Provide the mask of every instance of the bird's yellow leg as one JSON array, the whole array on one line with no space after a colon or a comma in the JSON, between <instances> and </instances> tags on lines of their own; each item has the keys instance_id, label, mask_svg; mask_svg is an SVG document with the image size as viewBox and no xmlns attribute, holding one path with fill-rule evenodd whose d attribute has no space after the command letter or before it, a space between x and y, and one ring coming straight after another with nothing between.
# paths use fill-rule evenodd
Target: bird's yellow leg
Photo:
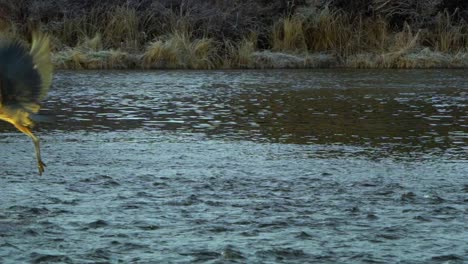
<instances>
[{"instance_id":1,"label":"bird's yellow leg","mask_svg":"<svg viewBox=\"0 0 468 264\"><path fill-rule=\"evenodd\" d=\"M40 144L39 140L31 131L28 127L20 125L21 124L14 124L16 128L22 132L30 137L33 141L35 148L36 157L38 166L39 174L40 176L44 172L44 168L47 166L42 162L41 156L40 149Z\"/></svg>"}]
</instances>

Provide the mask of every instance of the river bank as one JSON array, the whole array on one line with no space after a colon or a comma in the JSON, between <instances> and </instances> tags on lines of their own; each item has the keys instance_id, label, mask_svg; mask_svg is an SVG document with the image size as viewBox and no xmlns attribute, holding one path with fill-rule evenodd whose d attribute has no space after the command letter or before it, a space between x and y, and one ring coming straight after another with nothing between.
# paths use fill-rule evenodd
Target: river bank
<instances>
[{"instance_id":1,"label":"river bank","mask_svg":"<svg viewBox=\"0 0 468 264\"><path fill-rule=\"evenodd\" d=\"M353 4L341 1L212 1L145 1L141 0L104 2L42 1L23 0L18 2L10 0L0 4L0 37L22 39L27 44L32 31L45 31L52 37L53 58L56 68L63 69L248 69L271 68L324 68L335 67L358 68L466 68L468 64L468 7L464 3L453 1L423 1L417 5L376 0L363 0Z\"/></svg>"},{"instance_id":2,"label":"river bank","mask_svg":"<svg viewBox=\"0 0 468 264\"><path fill-rule=\"evenodd\" d=\"M297 69L304 68L364 68L368 69L377 68L412 69L447 68L468 68L468 52L459 52L455 54L438 52L425 48L403 53L365 53L355 54L343 59L331 54L324 53L302 54L294 54L281 52L263 51L253 51L244 57L242 63L230 60L224 61L209 61L202 57L189 58L185 57L174 57L174 61L161 58L153 59L149 62L146 54L134 54L117 50L110 50L90 51L73 49L57 52L52 56L56 69L276 69L293 68Z\"/></svg>"}]
</instances>

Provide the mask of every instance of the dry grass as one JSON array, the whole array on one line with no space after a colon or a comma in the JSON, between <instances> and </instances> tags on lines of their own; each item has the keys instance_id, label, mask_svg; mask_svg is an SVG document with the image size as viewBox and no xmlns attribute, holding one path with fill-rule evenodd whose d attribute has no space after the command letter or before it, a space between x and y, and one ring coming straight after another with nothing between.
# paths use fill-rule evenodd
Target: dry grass
<instances>
[{"instance_id":1,"label":"dry grass","mask_svg":"<svg viewBox=\"0 0 468 264\"><path fill-rule=\"evenodd\" d=\"M139 29L142 27L147 26L150 19L150 14L138 14L134 8L130 8L126 6L116 6L107 11L102 8L94 8L83 16L71 18L64 18L63 22L55 25L50 25L50 31L61 41L57 45L63 47L72 46L76 43L83 41L86 37L91 36L100 35L102 44L105 49L117 49L135 52L140 49L147 39L147 34Z\"/></svg>"},{"instance_id":2,"label":"dry grass","mask_svg":"<svg viewBox=\"0 0 468 264\"><path fill-rule=\"evenodd\" d=\"M106 15L104 19L105 23L98 30L103 36L105 42L108 46L125 50L138 50L139 46L139 37L140 39L138 28L139 18L137 17L137 13L135 9L124 6L116 6L109 12L105 12Z\"/></svg>"},{"instance_id":3,"label":"dry grass","mask_svg":"<svg viewBox=\"0 0 468 264\"><path fill-rule=\"evenodd\" d=\"M403 68L407 69L416 68L447 68L451 67L451 63L452 57L448 54L443 54L439 52L433 51L427 48L416 52L409 53L403 56L398 57L394 62L394 68Z\"/></svg>"},{"instance_id":4,"label":"dry grass","mask_svg":"<svg viewBox=\"0 0 468 264\"><path fill-rule=\"evenodd\" d=\"M288 18L279 21L272 32L272 43L273 50L295 54L299 51L316 53L324 52L330 54L335 54L343 66L363 68L416 68L420 62L421 67L448 67L451 63L455 63L454 59L443 58L435 52L427 52L431 49L438 52L456 54L467 50L468 30L465 21L454 21L455 14L441 13L437 16L435 29L428 33L411 27L408 23L404 24L401 31L391 31L389 22L386 17L379 16L368 18L358 15L353 17L341 10L333 10L326 6L320 9L301 10L299 18ZM420 58L424 55L430 56L426 61ZM306 47L301 44L304 38ZM294 25L291 30L287 25ZM465 64L456 62L457 66ZM288 28L291 34L285 33Z\"/></svg>"},{"instance_id":5,"label":"dry grass","mask_svg":"<svg viewBox=\"0 0 468 264\"><path fill-rule=\"evenodd\" d=\"M448 53L456 53L466 49L468 42L468 24L464 21L454 21L454 17L456 16L456 11L452 15L447 11L439 13L436 17L436 23L434 31L428 34L427 38L429 43L433 46L435 50Z\"/></svg>"},{"instance_id":6,"label":"dry grass","mask_svg":"<svg viewBox=\"0 0 468 264\"><path fill-rule=\"evenodd\" d=\"M306 51L307 47L305 39L304 29L303 28L304 20L300 17L286 17L277 22L274 26L272 32L272 51L288 51L297 53Z\"/></svg>"},{"instance_id":7,"label":"dry grass","mask_svg":"<svg viewBox=\"0 0 468 264\"><path fill-rule=\"evenodd\" d=\"M377 17L373 19L363 19L362 17L358 17L356 28L354 29L356 32L353 37L354 47L353 53L356 53L366 51L370 51L382 53L386 51L389 47L388 46L394 34L390 31L388 22L385 18L381 17Z\"/></svg>"},{"instance_id":8,"label":"dry grass","mask_svg":"<svg viewBox=\"0 0 468 264\"><path fill-rule=\"evenodd\" d=\"M222 68L254 68L254 63L253 54L257 49L256 45L257 41L257 34L251 34L248 38L244 38L237 43L230 41L225 41L224 48L224 57L222 63Z\"/></svg>"},{"instance_id":9,"label":"dry grass","mask_svg":"<svg viewBox=\"0 0 468 264\"><path fill-rule=\"evenodd\" d=\"M175 68L198 69L212 69L218 66L220 61L217 52L217 46L215 42L212 38L193 38L191 33L187 28L176 30L170 34L150 43L143 55L143 66L146 68Z\"/></svg>"},{"instance_id":10,"label":"dry grass","mask_svg":"<svg viewBox=\"0 0 468 264\"><path fill-rule=\"evenodd\" d=\"M53 43L60 49L73 46L80 42L85 38L89 36L93 36L97 34L101 34L99 28L105 22L102 18L101 10L94 9L80 17L69 18L65 17L62 22L50 25L49 30L53 36L56 36L57 42Z\"/></svg>"},{"instance_id":11,"label":"dry grass","mask_svg":"<svg viewBox=\"0 0 468 264\"><path fill-rule=\"evenodd\" d=\"M73 48L69 48L56 53L53 60L58 68L67 69L125 69L131 67L133 67L131 57L127 52L112 49L108 50L103 50L102 38L100 34L97 34L91 38L86 36L78 45Z\"/></svg>"},{"instance_id":12,"label":"dry grass","mask_svg":"<svg viewBox=\"0 0 468 264\"><path fill-rule=\"evenodd\" d=\"M407 60L403 59L406 55L412 52L418 46L420 38L420 31L414 33L410 26L406 23L404 30L388 37L379 50L375 50L372 52L358 53L347 57L345 65L348 67L357 68L408 68Z\"/></svg>"},{"instance_id":13,"label":"dry grass","mask_svg":"<svg viewBox=\"0 0 468 264\"><path fill-rule=\"evenodd\" d=\"M451 65L458 68L467 68L468 66L468 49L464 50L466 51L460 52L459 52L453 56L453 60L451 61Z\"/></svg>"},{"instance_id":14,"label":"dry grass","mask_svg":"<svg viewBox=\"0 0 468 264\"><path fill-rule=\"evenodd\" d=\"M390 52L385 53L381 54L381 55L377 62L378 67L383 68L407 68L404 59L402 62L401 58L405 55L412 51L415 47L417 47L420 35L420 31L414 33L411 28L408 24L406 24L404 30L394 35L393 41L390 47Z\"/></svg>"},{"instance_id":15,"label":"dry grass","mask_svg":"<svg viewBox=\"0 0 468 264\"><path fill-rule=\"evenodd\" d=\"M352 53L353 44L352 39L355 33L353 27L351 17L341 10L332 10L327 7L317 11L316 14L308 17L306 20L305 30L304 28L306 43L309 51L316 52L328 52L335 53L341 56L345 56L348 54Z\"/></svg>"},{"instance_id":16,"label":"dry grass","mask_svg":"<svg viewBox=\"0 0 468 264\"><path fill-rule=\"evenodd\" d=\"M73 50L62 51L55 54L53 61L57 68L62 69L121 69L134 68L135 61L128 53L116 50L88 51L76 49L71 49Z\"/></svg>"},{"instance_id":17,"label":"dry grass","mask_svg":"<svg viewBox=\"0 0 468 264\"><path fill-rule=\"evenodd\" d=\"M290 54L280 52L262 51L257 51L252 54L252 57L254 68L276 68L280 69L285 68L324 68L335 67L337 61L335 57L331 55L327 54L320 53L308 54L304 55Z\"/></svg>"},{"instance_id":18,"label":"dry grass","mask_svg":"<svg viewBox=\"0 0 468 264\"><path fill-rule=\"evenodd\" d=\"M94 51L98 51L103 49L102 38L100 34L98 32L94 37L90 38L91 37L85 36L84 38L78 45L79 48L86 50Z\"/></svg>"},{"instance_id":19,"label":"dry grass","mask_svg":"<svg viewBox=\"0 0 468 264\"><path fill-rule=\"evenodd\" d=\"M146 68L173 68L177 67L177 57L176 53L172 47L170 46L170 42L161 40L158 40L151 43L146 50L143 56L143 66Z\"/></svg>"},{"instance_id":20,"label":"dry grass","mask_svg":"<svg viewBox=\"0 0 468 264\"><path fill-rule=\"evenodd\" d=\"M296 13L292 12L287 16L271 20L267 27L248 26L253 29L250 33L237 28L245 22L223 20L231 14L215 13L217 8L190 8L181 4L178 10L167 9L168 13L155 13L155 9L142 10L131 4L114 5L107 9L101 5L93 5L92 9L78 16L68 13L58 21L52 21L46 24L24 25L0 18L0 37L21 39L27 42L31 36L26 34L32 27L42 29L51 35L55 62L59 68L76 69L141 68L158 68L209 69L220 68L290 68L323 67L384 68L404 68L467 67L468 37L468 25L461 17L459 10L440 12L428 26L422 30L416 25L423 23L425 15L410 23L399 22L396 28L391 20L401 10L410 6L383 0L373 0L376 4L376 15L370 17L360 14L353 15L349 12L325 6L321 7L312 6L302 8ZM222 31L211 31L224 27L243 34L232 38L226 37ZM436 9L438 0L433 0L428 7L417 7L428 12ZM212 23L228 23L222 27Z\"/></svg>"}]
</instances>

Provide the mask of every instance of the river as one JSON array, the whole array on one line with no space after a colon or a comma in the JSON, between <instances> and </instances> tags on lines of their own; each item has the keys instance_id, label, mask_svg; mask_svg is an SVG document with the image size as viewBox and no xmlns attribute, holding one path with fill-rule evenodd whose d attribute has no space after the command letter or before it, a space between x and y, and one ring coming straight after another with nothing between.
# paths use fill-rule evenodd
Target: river
<instances>
[{"instance_id":1,"label":"river","mask_svg":"<svg viewBox=\"0 0 468 264\"><path fill-rule=\"evenodd\" d=\"M41 140L43 160L47 165L44 175L38 177L31 140L6 123L0 123L0 263L409 263L467 263L468 179L468 80L465 70L333 70L174 71L57 71L43 112L57 117L55 123L41 123L33 130Z\"/></svg>"}]
</instances>

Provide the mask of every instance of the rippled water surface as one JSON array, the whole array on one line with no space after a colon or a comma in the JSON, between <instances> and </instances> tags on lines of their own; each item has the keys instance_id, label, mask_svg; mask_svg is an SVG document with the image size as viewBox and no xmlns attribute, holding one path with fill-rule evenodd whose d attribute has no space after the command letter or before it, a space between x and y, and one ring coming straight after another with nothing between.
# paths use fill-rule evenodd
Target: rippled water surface
<instances>
[{"instance_id":1,"label":"rippled water surface","mask_svg":"<svg viewBox=\"0 0 468 264\"><path fill-rule=\"evenodd\" d=\"M44 112L57 116L54 124L40 124L35 130L42 141L43 158L48 166L42 178L37 175L32 142L6 123L0 123L0 263L468 263L468 78L463 70L365 71L331 70L283 71L155 71L57 72Z\"/></svg>"}]
</instances>

